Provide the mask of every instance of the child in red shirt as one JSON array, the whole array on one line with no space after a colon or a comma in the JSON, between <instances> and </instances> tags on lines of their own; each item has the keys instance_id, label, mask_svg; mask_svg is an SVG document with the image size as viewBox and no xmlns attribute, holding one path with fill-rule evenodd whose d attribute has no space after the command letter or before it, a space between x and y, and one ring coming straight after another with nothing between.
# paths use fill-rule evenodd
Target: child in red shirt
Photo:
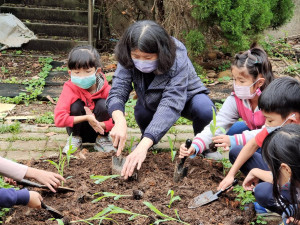
<instances>
[{"instance_id":1,"label":"child in red shirt","mask_svg":"<svg viewBox=\"0 0 300 225\"><path fill-rule=\"evenodd\" d=\"M95 150L107 152L113 150L115 150L109 138L108 132L112 129L113 125L112 119L109 115L107 111L105 102L111 88L101 70L100 55L94 47L90 46L77 46L71 50L68 60L69 75L71 76L71 79L65 83L54 112L55 120L55 125L59 127L67 127L68 134L72 136L71 142L72 148L80 148L83 143L88 142L92 143L95 142ZM69 142L69 138L63 150L64 154L70 149Z\"/></svg>"}]
</instances>

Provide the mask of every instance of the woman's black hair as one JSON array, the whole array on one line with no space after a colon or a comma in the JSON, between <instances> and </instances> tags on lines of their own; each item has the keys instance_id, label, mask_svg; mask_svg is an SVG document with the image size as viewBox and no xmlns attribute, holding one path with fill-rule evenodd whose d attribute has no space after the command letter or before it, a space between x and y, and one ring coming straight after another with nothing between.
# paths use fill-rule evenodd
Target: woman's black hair
<instances>
[{"instance_id":1,"label":"woman's black hair","mask_svg":"<svg viewBox=\"0 0 300 225\"><path fill-rule=\"evenodd\" d=\"M286 76L287 77L282 77L278 78L271 82L271 83L262 93L259 98L258 103L258 107L265 112L270 113L275 113L280 114L283 119L287 117L290 113L295 112L300 112L300 82L294 78Z\"/></svg>"},{"instance_id":2,"label":"woman's black hair","mask_svg":"<svg viewBox=\"0 0 300 225\"><path fill-rule=\"evenodd\" d=\"M131 69L135 67L131 57L131 51L138 49L142 52L149 53L158 53L158 67L155 74L161 74L167 72L172 66L174 62L176 55L176 46L171 36L167 33L165 29L153 21L147 20L138 21L133 24L129 27L127 29L119 41L115 49L115 55L118 62L127 69Z\"/></svg>"},{"instance_id":3,"label":"woman's black hair","mask_svg":"<svg viewBox=\"0 0 300 225\"><path fill-rule=\"evenodd\" d=\"M85 46L77 46L73 48L69 54L68 61L68 67L70 70L77 69L82 69L80 68L86 69L95 67L96 68L101 67L100 56L97 50L92 46L88 45L83 45Z\"/></svg>"},{"instance_id":4,"label":"woman's black hair","mask_svg":"<svg viewBox=\"0 0 300 225\"><path fill-rule=\"evenodd\" d=\"M300 205L297 200L297 184L300 189L300 125L296 124L288 124L281 128L274 131L266 137L263 143L262 148L262 154L265 161L268 165L273 175L273 195L279 204L286 215L294 217L298 222L300 219ZM291 202L280 194L280 188L277 184L280 173L280 168L282 163L287 164L291 169L290 190ZM290 206L288 211L287 206Z\"/></svg>"},{"instance_id":5,"label":"woman's black hair","mask_svg":"<svg viewBox=\"0 0 300 225\"><path fill-rule=\"evenodd\" d=\"M232 66L236 66L236 67L240 68L244 67L247 68L248 72L253 78L253 80L256 80L259 74L263 74L262 75L265 80L264 84L259 88L262 90L270 84L274 78L274 77L271 64L265 51L261 48L256 46L256 44L253 44L249 50L243 53L237 54L233 63Z\"/></svg>"}]
</instances>

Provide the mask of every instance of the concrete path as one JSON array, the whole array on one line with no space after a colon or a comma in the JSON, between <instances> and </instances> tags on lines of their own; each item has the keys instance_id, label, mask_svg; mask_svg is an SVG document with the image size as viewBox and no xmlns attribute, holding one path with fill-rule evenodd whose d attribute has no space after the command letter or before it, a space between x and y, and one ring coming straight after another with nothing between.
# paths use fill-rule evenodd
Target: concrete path
<instances>
[{"instance_id":1,"label":"concrete path","mask_svg":"<svg viewBox=\"0 0 300 225\"><path fill-rule=\"evenodd\" d=\"M0 134L0 156L8 158L14 160L22 160L37 159L41 157L46 157L54 155L58 155L60 146L62 148L65 146L68 136L65 128L59 128L51 126L41 127L35 125L21 124L21 132L17 134L10 133L6 133ZM191 125L177 125L172 128L161 140L158 144L156 148L165 149L169 149L169 144L167 136L170 136L174 142L177 150L182 142L183 144L187 138L194 138L193 130ZM134 138L134 143L140 140L141 134L139 129L128 128L128 134L127 147L131 146L130 145L130 141ZM92 148L91 144L85 144L83 147Z\"/></svg>"}]
</instances>

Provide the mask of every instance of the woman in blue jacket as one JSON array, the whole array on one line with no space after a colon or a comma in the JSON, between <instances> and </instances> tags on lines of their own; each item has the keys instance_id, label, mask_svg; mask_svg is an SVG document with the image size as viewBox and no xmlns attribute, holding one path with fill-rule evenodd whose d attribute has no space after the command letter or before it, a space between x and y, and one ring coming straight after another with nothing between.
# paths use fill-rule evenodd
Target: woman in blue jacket
<instances>
[{"instance_id":1,"label":"woman in blue jacket","mask_svg":"<svg viewBox=\"0 0 300 225\"><path fill-rule=\"evenodd\" d=\"M140 128L142 135L141 140L134 151L128 156L125 163L121 174L126 179L131 176L136 166L138 170L145 159L148 149L154 144L158 143L163 136L177 120L181 116L187 118L193 121L193 128L195 134L199 133L209 123L212 118L212 111L213 103L207 95L209 91L203 84L197 75L191 62L187 55L187 51L185 47L181 42L167 34L164 28L152 21L137 21L127 29L118 43L115 50L115 54L118 61L117 69L114 75L113 82L107 101L108 110L116 124L110 133L115 147L118 147L117 156L120 155L125 145L127 134L127 126L124 114L125 105L134 86L138 99L134 112L136 121Z\"/></svg>"}]
</instances>

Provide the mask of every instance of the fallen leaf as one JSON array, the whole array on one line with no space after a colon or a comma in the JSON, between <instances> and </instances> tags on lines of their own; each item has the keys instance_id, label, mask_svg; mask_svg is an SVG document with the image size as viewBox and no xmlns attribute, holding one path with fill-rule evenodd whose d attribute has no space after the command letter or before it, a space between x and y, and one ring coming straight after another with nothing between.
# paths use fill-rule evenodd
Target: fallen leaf
<instances>
[{"instance_id":1,"label":"fallen leaf","mask_svg":"<svg viewBox=\"0 0 300 225\"><path fill-rule=\"evenodd\" d=\"M32 79L39 79L41 77L37 76L33 76Z\"/></svg>"},{"instance_id":2,"label":"fallen leaf","mask_svg":"<svg viewBox=\"0 0 300 225\"><path fill-rule=\"evenodd\" d=\"M48 132L50 133L47 133L44 135L48 137L56 135L58 133L52 132Z\"/></svg>"},{"instance_id":3,"label":"fallen leaf","mask_svg":"<svg viewBox=\"0 0 300 225\"><path fill-rule=\"evenodd\" d=\"M85 161L86 157L81 151L79 154L79 158L82 159L84 159Z\"/></svg>"},{"instance_id":4,"label":"fallen leaf","mask_svg":"<svg viewBox=\"0 0 300 225\"><path fill-rule=\"evenodd\" d=\"M38 63L33 63L32 67L33 66L35 68L39 67L41 65Z\"/></svg>"},{"instance_id":5,"label":"fallen leaf","mask_svg":"<svg viewBox=\"0 0 300 225\"><path fill-rule=\"evenodd\" d=\"M117 65L115 64L110 64L106 66L105 65L104 70L110 70L118 68L117 67Z\"/></svg>"}]
</instances>

